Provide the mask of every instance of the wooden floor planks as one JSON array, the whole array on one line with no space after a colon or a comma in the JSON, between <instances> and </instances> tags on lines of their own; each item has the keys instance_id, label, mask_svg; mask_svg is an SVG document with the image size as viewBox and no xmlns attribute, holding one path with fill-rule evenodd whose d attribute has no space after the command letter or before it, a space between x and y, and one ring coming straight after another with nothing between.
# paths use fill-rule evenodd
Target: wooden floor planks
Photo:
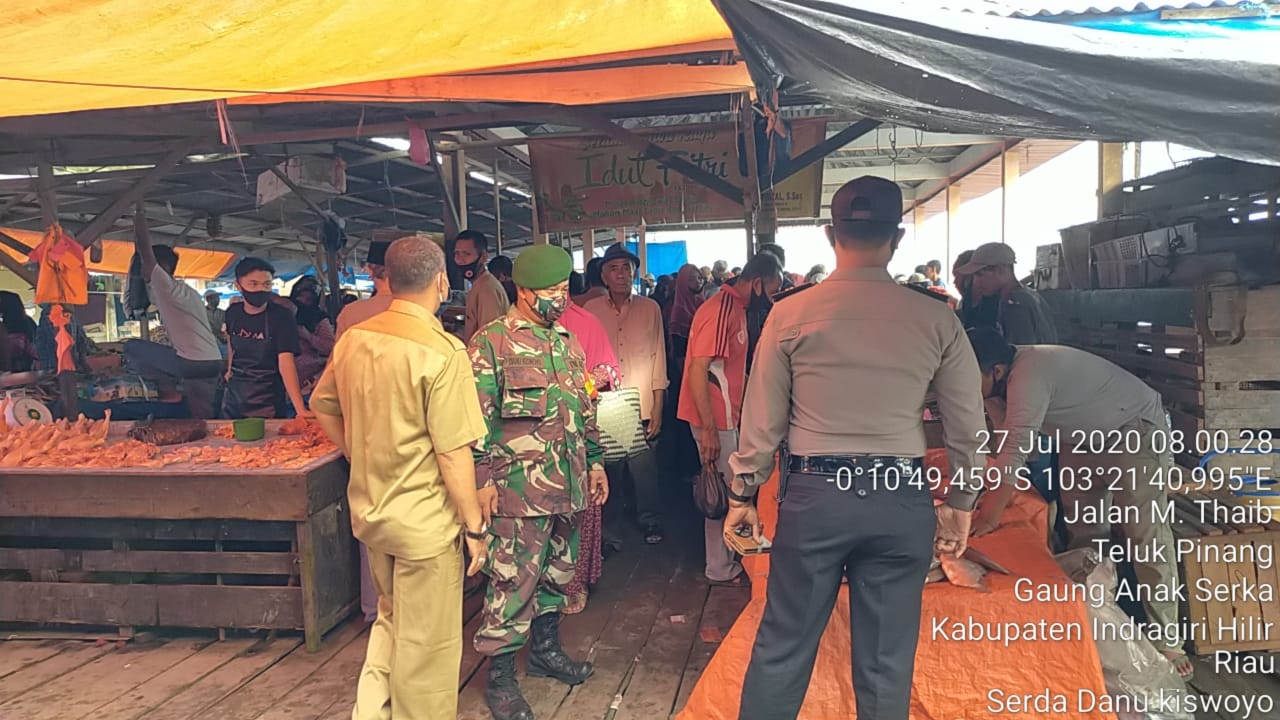
<instances>
[{"instance_id":1,"label":"wooden floor planks","mask_svg":"<svg viewBox=\"0 0 1280 720\"><path fill-rule=\"evenodd\" d=\"M67 647L67 643L52 641L15 640L11 641L0 642L0 678L4 677L19 671L25 667L38 663L59 653Z\"/></svg>"},{"instance_id":2,"label":"wooden floor planks","mask_svg":"<svg viewBox=\"0 0 1280 720\"><path fill-rule=\"evenodd\" d=\"M51 720L344 720L349 717L368 636L368 625L355 618L330 633L319 653L307 653L297 638L241 639L218 643L208 640L180 639L131 644L124 649L69 641L17 641L0 644L0 719ZM629 536L626 550L611 556L584 612L562 618L562 642L571 656L593 660L597 672L585 685L571 689L553 680L523 677L524 653L520 656L521 684L539 720L592 720L605 717L617 699L618 720L659 720L668 716L690 677L685 662L698 657L698 630L709 608L716 622L722 622L735 603L702 581L701 533L678 531L658 546L646 546L638 536ZM490 720L483 698L485 683L484 659L473 650L472 639L480 621L478 597L465 602L464 654L460 673L459 720ZM684 617L684 623L670 621L673 615Z\"/></svg>"},{"instance_id":3,"label":"wooden floor planks","mask_svg":"<svg viewBox=\"0 0 1280 720\"><path fill-rule=\"evenodd\" d=\"M180 639L158 643L138 643L123 649L104 654L91 662L82 665L0 706L0 714L25 720L75 720L93 715L94 711L185 660L209 644L209 640Z\"/></svg>"},{"instance_id":4,"label":"wooden floor planks","mask_svg":"<svg viewBox=\"0 0 1280 720\"><path fill-rule=\"evenodd\" d=\"M177 693L147 714L146 720L187 720L195 717L234 693L298 648L301 642L298 638L277 638L257 643L239 655L191 685Z\"/></svg>"},{"instance_id":5,"label":"wooden floor planks","mask_svg":"<svg viewBox=\"0 0 1280 720\"><path fill-rule=\"evenodd\" d=\"M223 642L211 643L190 656L147 681L122 694L92 713L93 720L135 720L168 700L185 689L192 686L254 645L257 641L250 639L234 639Z\"/></svg>"}]
</instances>

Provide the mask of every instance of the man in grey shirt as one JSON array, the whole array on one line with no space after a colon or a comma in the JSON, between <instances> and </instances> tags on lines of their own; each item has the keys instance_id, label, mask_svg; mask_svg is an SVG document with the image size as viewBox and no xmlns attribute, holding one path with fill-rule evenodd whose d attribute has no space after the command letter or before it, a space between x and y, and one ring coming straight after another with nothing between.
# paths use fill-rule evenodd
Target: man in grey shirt
<instances>
[{"instance_id":1,"label":"man in grey shirt","mask_svg":"<svg viewBox=\"0 0 1280 720\"><path fill-rule=\"evenodd\" d=\"M1029 483L1020 472L1032 443L1058 445L1063 467L1072 469L1058 479L1070 548L1091 547L1110 538L1110 521L1116 517L1125 537L1136 547L1151 548L1133 563L1138 582L1153 596L1144 602L1150 621L1170 629L1179 623L1178 601L1169 598L1179 585L1172 530L1166 514L1169 502L1165 485L1174 469L1169 426L1159 394L1137 377L1109 361L1085 351L1065 346L1012 346L991 328L976 328L968 333L981 369L983 392L995 432L984 451L995 455L992 467L1000 472L999 487L985 497L972 525L975 536L993 531L1016 489ZM1192 667L1174 638L1163 650L1184 678Z\"/></svg>"},{"instance_id":2,"label":"man in grey shirt","mask_svg":"<svg viewBox=\"0 0 1280 720\"><path fill-rule=\"evenodd\" d=\"M986 243L974 251L970 261L956 270L957 274L971 276L973 300L977 303L988 297L997 297L999 301L997 319L998 327L1007 341L1015 345L1035 345L1058 344L1058 337L1048 304L1035 291L1022 285L1018 280L1014 270L1016 255L1012 248L1002 243Z\"/></svg>"},{"instance_id":3,"label":"man in grey shirt","mask_svg":"<svg viewBox=\"0 0 1280 720\"><path fill-rule=\"evenodd\" d=\"M868 176L848 182L833 196L828 234L838 267L821 283L797 289L774 305L764 325L747 384L738 450L728 460L733 473L726 534L747 525L760 537L759 520L750 498L771 473L778 448L785 439L791 456L773 546L766 605L743 686L740 719L796 718L803 701L819 647L843 579L848 579L854 684L859 718L907 720L925 577L934 553L963 554L980 481L971 474L984 425L977 364L958 318L946 304L896 284L886 270L901 238L902 194L895 182ZM927 477L921 474L926 445L923 421L925 395L932 384L947 424L946 441L952 471L963 481L950 487L947 503L935 509Z\"/></svg>"}]
</instances>

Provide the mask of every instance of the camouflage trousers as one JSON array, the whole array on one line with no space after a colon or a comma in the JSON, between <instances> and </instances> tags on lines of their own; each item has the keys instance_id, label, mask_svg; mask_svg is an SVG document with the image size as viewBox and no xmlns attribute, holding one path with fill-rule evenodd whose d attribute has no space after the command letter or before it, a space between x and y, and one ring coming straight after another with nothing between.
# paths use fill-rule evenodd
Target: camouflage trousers
<instances>
[{"instance_id":1,"label":"camouflage trousers","mask_svg":"<svg viewBox=\"0 0 1280 720\"><path fill-rule=\"evenodd\" d=\"M492 656L516 651L526 643L532 619L542 615L560 611L566 601L565 589L574 576L579 544L578 514L514 518L493 516L490 527L490 538L485 570L489 578L481 627L474 638L475 649L483 655Z\"/></svg>"}]
</instances>

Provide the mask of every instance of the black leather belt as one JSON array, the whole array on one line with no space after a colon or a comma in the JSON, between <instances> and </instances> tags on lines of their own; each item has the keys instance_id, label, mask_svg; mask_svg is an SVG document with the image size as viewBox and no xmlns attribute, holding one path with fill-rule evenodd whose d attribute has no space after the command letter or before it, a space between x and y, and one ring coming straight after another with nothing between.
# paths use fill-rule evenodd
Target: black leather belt
<instances>
[{"instance_id":1,"label":"black leather belt","mask_svg":"<svg viewBox=\"0 0 1280 720\"><path fill-rule=\"evenodd\" d=\"M877 471L882 473L889 468L896 467L901 473L910 473L921 465L923 459L894 456L870 455L833 455L799 456L792 455L789 462L789 471L793 473L820 474L835 474L845 469L855 473L870 474Z\"/></svg>"}]
</instances>

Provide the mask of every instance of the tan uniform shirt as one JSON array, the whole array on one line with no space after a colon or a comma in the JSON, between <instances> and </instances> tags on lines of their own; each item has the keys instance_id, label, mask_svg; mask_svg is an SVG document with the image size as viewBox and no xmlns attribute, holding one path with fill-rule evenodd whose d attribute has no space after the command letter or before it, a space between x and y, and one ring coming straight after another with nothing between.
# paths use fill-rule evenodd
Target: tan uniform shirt
<instances>
[{"instance_id":1,"label":"tan uniform shirt","mask_svg":"<svg viewBox=\"0 0 1280 720\"><path fill-rule=\"evenodd\" d=\"M469 340L481 328L506 314L510 306L506 291L499 280L486 270L476 276L467 295L465 313L464 334L464 342Z\"/></svg>"},{"instance_id":2,"label":"tan uniform shirt","mask_svg":"<svg viewBox=\"0 0 1280 720\"><path fill-rule=\"evenodd\" d=\"M460 526L441 476L436 454L456 450L483 438L487 431L479 404L471 362L460 340L445 332L439 321L416 304L393 300L388 310L348 330L337 343L330 363L311 398L311 408L317 413L342 417L350 459L350 479L348 491L354 535L375 551L408 559L425 559L449 550L456 540Z\"/></svg>"},{"instance_id":3,"label":"tan uniform shirt","mask_svg":"<svg viewBox=\"0 0 1280 720\"><path fill-rule=\"evenodd\" d=\"M757 485L766 481L774 466L774 456L784 439L793 455L846 455L857 454L922 457L927 448L923 425L924 399L932 384L943 417L951 472L969 485L985 425L980 375L976 359L959 320L947 305L898 285L883 268L838 269L823 282L775 304L760 336L746 390L739 447L729 460L735 475L752 475ZM976 491L951 487L950 495L962 507Z\"/></svg>"},{"instance_id":4,"label":"tan uniform shirt","mask_svg":"<svg viewBox=\"0 0 1280 720\"><path fill-rule=\"evenodd\" d=\"M369 298L354 302L342 309L337 317L336 337L341 337L346 330L388 309L392 302L392 294L388 291Z\"/></svg>"},{"instance_id":5,"label":"tan uniform shirt","mask_svg":"<svg viewBox=\"0 0 1280 720\"><path fill-rule=\"evenodd\" d=\"M1091 353L1067 346L1044 345L1019 347L1008 376L1004 403L988 402L995 428L1008 431L998 445L993 441L991 450L999 453L995 464L1007 472L1023 466L1035 434L1041 432L1056 436L1061 442L1064 453L1077 444L1071 434L1078 432L1108 432L1130 427L1146 421L1159 428L1166 427L1164 410L1158 393L1134 375L1105 359Z\"/></svg>"},{"instance_id":6,"label":"tan uniform shirt","mask_svg":"<svg viewBox=\"0 0 1280 720\"><path fill-rule=\"evenodd\" d=\"M598 318L605 329L617 357L624 387L633 387L639 389L642 419L651 420L654 390L666 390L669 384L666 362L664 327L660 306L650 298L632 294L620 308L615 306L607 294L587 302L584 308Z\"/></svg>"}]
</instances>

